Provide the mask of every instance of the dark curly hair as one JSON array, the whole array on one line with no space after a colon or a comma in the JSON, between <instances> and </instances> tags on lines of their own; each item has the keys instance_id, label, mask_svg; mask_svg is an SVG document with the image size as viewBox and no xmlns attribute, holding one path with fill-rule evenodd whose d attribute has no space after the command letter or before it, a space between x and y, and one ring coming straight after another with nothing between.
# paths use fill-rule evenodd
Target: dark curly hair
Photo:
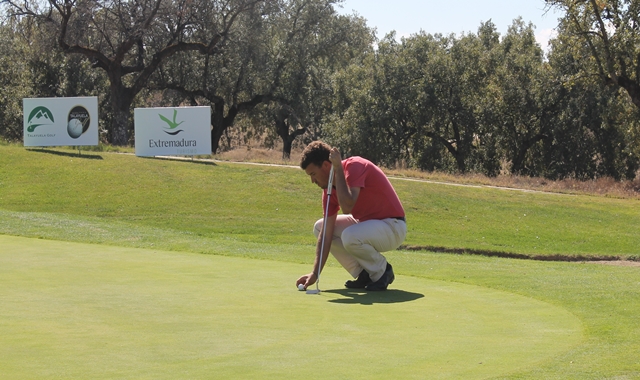
<instances>
[{"instance_id":1,"label":"dark curly hair","mask_svg":"<svg viewBox=\"0 0 640 380\"><path fill-rule=\"evenodd\" d=\"M331 146L321 141L314 141L307 146L302 153L300 162L300 166L304 171L309 164L313 164L319 167L321 167L324 162L329 160Z\"/></svg>"}]
</instances>

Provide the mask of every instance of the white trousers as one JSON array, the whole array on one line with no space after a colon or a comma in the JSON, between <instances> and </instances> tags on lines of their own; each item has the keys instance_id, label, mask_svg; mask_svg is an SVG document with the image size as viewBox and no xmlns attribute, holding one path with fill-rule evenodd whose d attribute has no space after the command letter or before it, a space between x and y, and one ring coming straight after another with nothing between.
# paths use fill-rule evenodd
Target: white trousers
<instances>
[{"instance_id":1,"label":"white trousers","mask_svg":"<svg viewBox=\"0 0 640 380\"><path fill-rule=\"evenodd\" d=\"M378 220L370 220L363 222L359 222L350 215L338 215L331 243L330 252L343 267L355 278L360 274L363 269L368 272L372 281L380 279L386 270L387 260L380 252L390 251L398 248L406 238L407 227L404 221L393 218ZM323 218L315 222L314 233L317 239L322 229Z\"/></svg>"}]
</instances>

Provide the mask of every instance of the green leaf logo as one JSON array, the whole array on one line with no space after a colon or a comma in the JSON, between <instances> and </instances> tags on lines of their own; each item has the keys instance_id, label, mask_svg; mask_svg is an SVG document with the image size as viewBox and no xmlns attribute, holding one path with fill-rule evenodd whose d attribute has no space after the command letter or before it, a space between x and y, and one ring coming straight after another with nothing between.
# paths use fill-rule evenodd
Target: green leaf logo
<instances>
[{"instance_id":1,"label":"green leaf logo","mask_svg":"<svg viewBox=\"0 0 640 380\"><path fill-rule=\"evenodd\" d=\"M174 136L178 134L184 130L179 130L175 131L175 130L178 126L184 122L185 121L177 122L176 121L177 115L177 111L178 110L174 109L173 118L173 120L170 120L164 116L159 114L159 118L164 121L167 125L165 132L166 133Z\"/></svg>"},{"instance_id":2,"label":"green leaf logo","mask_svg":"<svg viewBox=\"0 0 640 380\"><path fill-rule=\"evenodd\" d=\"M39 106L34 108L29 115L27 125L28 123L27 132L34 132L35 128L42 125L53 125L54 121L53 115L50 110L43 106Z\"/></svg>"}]
</instances>

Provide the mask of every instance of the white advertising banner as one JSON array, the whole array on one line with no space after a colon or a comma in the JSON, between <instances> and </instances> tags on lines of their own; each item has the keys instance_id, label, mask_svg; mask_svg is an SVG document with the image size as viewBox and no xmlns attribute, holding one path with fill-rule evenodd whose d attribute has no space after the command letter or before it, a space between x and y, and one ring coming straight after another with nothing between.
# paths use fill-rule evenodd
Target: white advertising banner
<instances>
[{"instance_id":1,"label":"white advertising banner","mask_svg":"<svg viewBox=\"0 0 640 380\"><path fill-rule=\"evenodd\" d=\"M210 107L174 107L152 108L135 108L134 113L135 135L135 152L137 156L151 156L174 155L182 156L199 155L211 155L211 112Z\"/></svg>"},{"instance_id":2,"label":"white advertising banner","mask_svg":"<svg viewBox=\"0 0 640 380\"><path fill-rule=\"evenodd\" d=\"M23 98L24 146L93 146L98 145L98 97L69 97L65 98Z\"/></svg>"}]
</instances>

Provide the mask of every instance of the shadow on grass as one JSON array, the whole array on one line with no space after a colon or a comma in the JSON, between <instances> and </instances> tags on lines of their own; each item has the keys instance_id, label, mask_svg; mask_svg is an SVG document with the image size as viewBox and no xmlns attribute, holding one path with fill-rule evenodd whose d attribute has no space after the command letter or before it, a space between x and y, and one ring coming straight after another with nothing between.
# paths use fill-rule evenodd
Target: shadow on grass
<instances>
[{"instance_id":1,"label":"shadow on grass","mask_svg":"<svg viewBox=\"0 0 640 380\"><path fill-rule=\"evenodd\" d=\"M81 158L86 159L101 160L104 158L100 155L96 155L90 154L92 155L77 153L69 152L65 152L47 149L27 149L31 152L43 153L61 156L70 157Z\"/></svg>"},{"instance_id":2,"label":"shadow on grass","mask_svg":"<svg viewBox=\"0 0 640 380\"><path fill-rule=\"evenodd\" d=\"M365 305L398 303L415 301L416 300L424 297L424 295L422 294L393 289L385 291L372 292L368 292L364 290L350 289L336 289L332 290L326 290L322 292L337 294L344 296L346 298L332 300L328 301L333 303L348 304L360 304Z\"/></svg>"}]
</instances>

